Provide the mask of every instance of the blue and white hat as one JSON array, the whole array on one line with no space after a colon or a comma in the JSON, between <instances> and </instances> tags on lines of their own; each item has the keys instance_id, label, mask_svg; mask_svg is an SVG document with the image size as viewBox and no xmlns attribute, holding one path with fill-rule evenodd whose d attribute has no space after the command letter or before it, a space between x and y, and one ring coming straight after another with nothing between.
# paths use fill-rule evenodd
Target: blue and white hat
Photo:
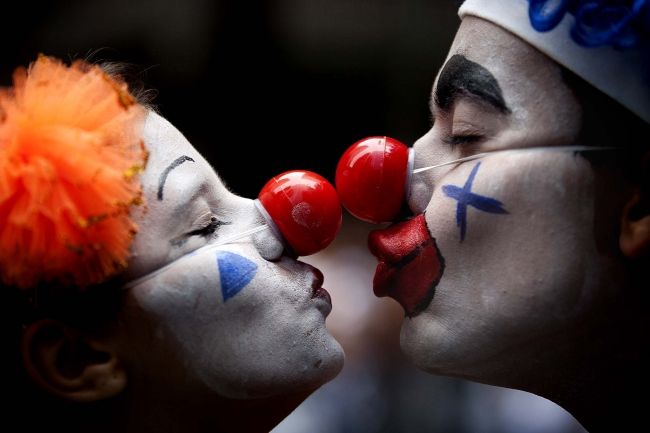
<instances>
[{"instance_id":1,"label":"blue and white hat","mask_svg":"<svg viewBox=\"0 0 650 433\"><path fill-rule=\"evenodd\" d=\"M650 0L465 0L458 12L461 18L468 15L475 16L491 22L515 34L601 91L619 102L650 124Z\"/></svg>"}]
</instances>

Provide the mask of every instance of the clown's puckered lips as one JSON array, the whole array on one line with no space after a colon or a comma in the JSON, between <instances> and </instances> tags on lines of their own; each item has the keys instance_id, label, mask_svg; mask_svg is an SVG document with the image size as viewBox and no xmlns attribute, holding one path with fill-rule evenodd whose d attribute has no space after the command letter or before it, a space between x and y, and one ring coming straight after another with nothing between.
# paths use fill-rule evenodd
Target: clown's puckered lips
<instances>
[{"instance_id":1,"label":"clown's puckered lips","mask_svg":"<svg viewBox=\"0 0 650 433\"><path fill-rule=\"evenodd\" d=\"M437 285L444 271L444 260L437 247L435 241L428 232L424 215L419 215L411 220L390 226L386 229L372 231L369 237L369 249L379 260L373 283L375 295L379 297L390 296L400 303L409 317L415 316L426 308L433 297Z\"/></svg>"}]
</instances>

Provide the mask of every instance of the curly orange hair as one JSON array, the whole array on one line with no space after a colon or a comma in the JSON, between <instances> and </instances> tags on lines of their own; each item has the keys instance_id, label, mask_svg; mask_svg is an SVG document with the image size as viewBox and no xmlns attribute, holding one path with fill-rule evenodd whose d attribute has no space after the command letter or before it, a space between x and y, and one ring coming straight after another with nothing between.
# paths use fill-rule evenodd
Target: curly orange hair
<instances>
[{"instance_id":1,"label":"curly orange hair","mask_svg":"<svg viewBox=\"0 0 650 433\"><path fill-rule=\"evenodd\" d=\"M99 67L78 60L69 66L53 58L41 55L28 69L18 68L14 74L12 88L0 90L0 277L3 284L23 288L51 282L83 288L103 281L123 269L127 263L129 248L137 228L129 216L130 206L142 202L138 174L146 164L146 152L140 135L146 110L136 102L125 84L108 75Z\"/></svg>"}]
</instances>

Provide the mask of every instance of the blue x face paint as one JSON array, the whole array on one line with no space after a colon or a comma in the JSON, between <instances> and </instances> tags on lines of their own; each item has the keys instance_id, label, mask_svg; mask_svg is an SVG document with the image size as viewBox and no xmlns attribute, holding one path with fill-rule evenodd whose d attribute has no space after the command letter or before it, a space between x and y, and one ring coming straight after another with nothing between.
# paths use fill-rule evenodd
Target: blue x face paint
<instances>
[{"instance_id":1,"label":"blue x face paint","mask_svg":"<svg viewBox=\"0 0 650 433\"><path fill-rule=\"evenodd\" d=\"M217 264L220 276L221 288L224 303L240 292L253 279L257 272L257 265L253 262L242 256L228 251L218 251L216 255Z\"/></svg>"},{"instance_id":2,"label":"blue x face paint","mask_svg":"<svg viewBox=\"0 0 650 433\"><path fill-rule=\"evenodd\" d=\"M500 214L507 214L508 212L503 208L503 204L498 200L471 192L473 182L480 166L482 162L478 162L472 170L467 180L462 188L454 185L445 185L441 188L447 196L457 201L456 214L456 221L457 225L460 229L460 242L464 240L467 228L467 207L470 206L487 213Z\"/></svg>"}]
</instances>

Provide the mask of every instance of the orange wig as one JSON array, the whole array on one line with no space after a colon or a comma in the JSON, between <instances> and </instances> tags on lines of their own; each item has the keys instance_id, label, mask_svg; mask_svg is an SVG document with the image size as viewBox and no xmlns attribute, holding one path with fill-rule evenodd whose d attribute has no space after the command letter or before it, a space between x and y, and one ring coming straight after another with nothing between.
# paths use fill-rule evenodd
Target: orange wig
<instances>
[{"instance_id":1,"label":"orange wig","mask_svg":"<svg viewBox=\"0 0 650 433\"><path fill-rule=\"evenodd\" d=\"M13 74L14 87L0 90L0 277L3 284L25 289L44 283L71 285L82 288L101 282L125 268L136 227L129 215L130 207L141 202L141 188L137 175L146 165L146 153L141 137L141 133L145 110L128 91L127 85L111 77L99 67L78 60L69 66L55 59L41 55L28 69L20 68Z\"/></svg>"}]
</instances>

